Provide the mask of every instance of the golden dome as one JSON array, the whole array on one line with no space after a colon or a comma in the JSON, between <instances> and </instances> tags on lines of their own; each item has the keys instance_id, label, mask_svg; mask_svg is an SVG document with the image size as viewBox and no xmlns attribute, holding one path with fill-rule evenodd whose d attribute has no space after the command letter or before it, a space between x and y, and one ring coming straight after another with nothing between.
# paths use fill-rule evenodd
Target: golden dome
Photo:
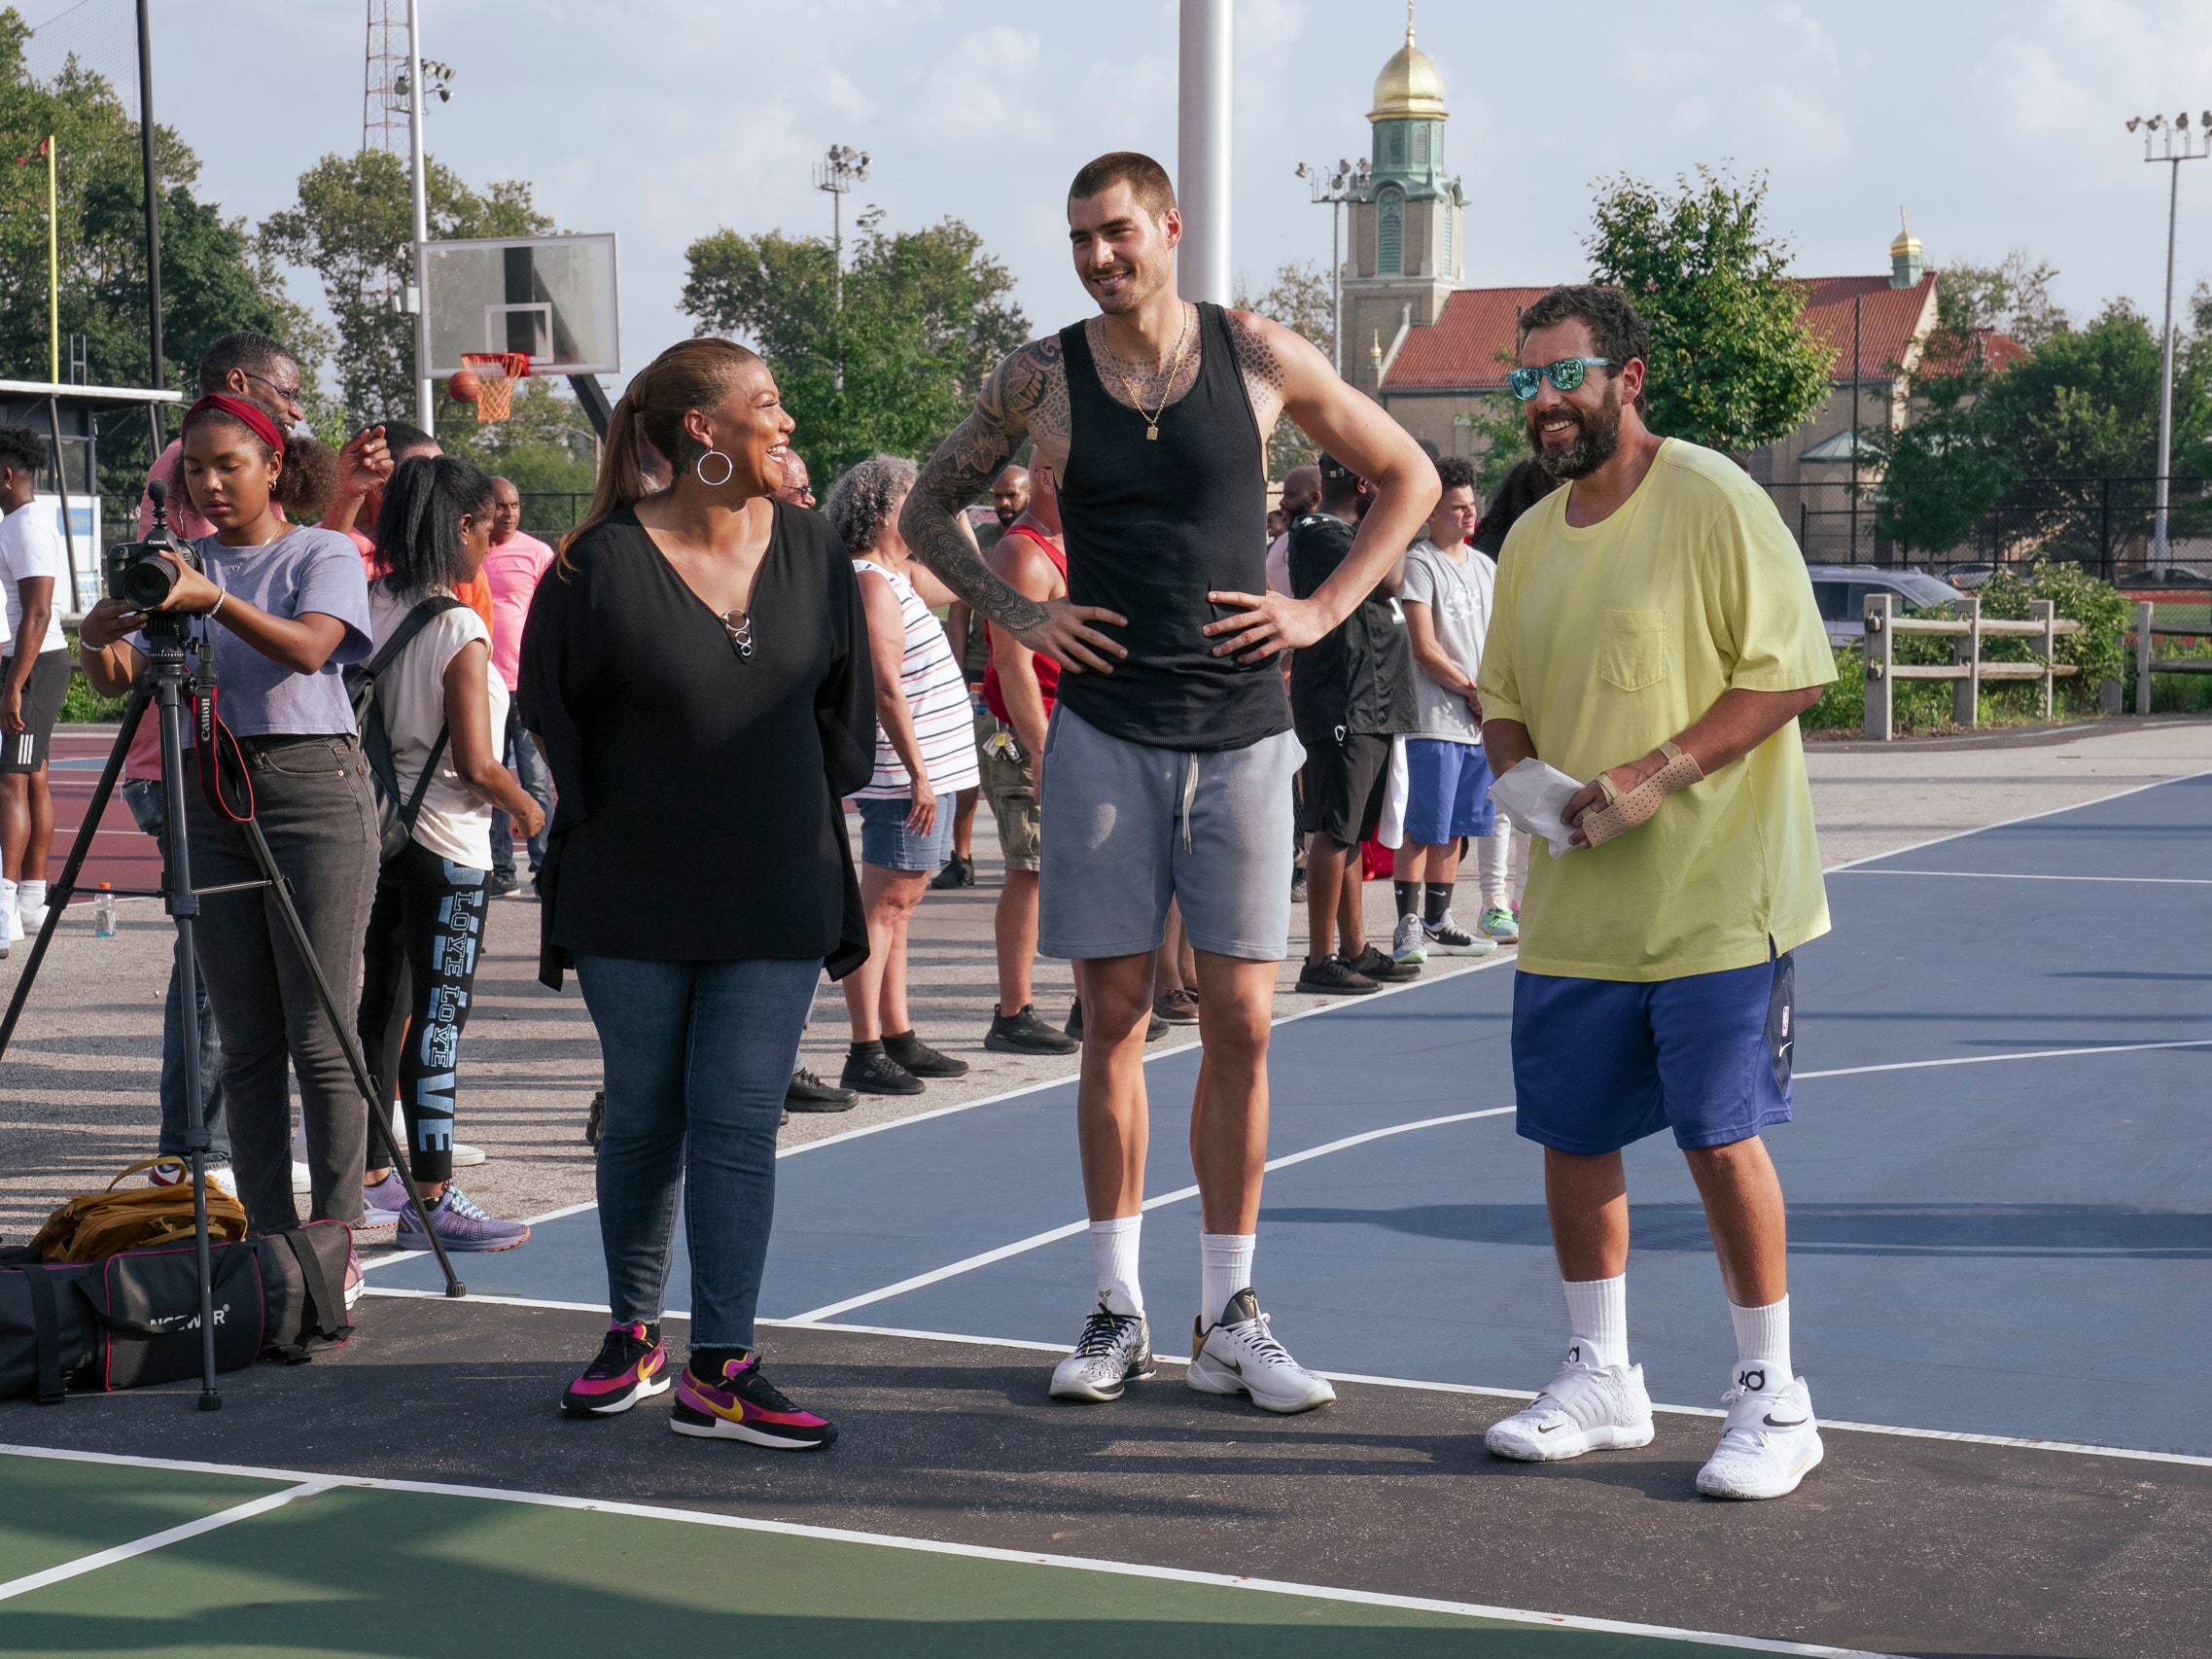
<instances>
[{"instance_id":1,"label":"golden dome","mask_svg":"<svg viewBox=\"0 0 2212 1659\"><path fill-rule=\"evenodd\" d=\"M1433 61L1415 45L1410 4L1405 45L1387 62L1374 85L1374 105L1368 118L1371 122L1396 119L1444 120L1448 113L1444 105L1441 79Z\"/></svg>"},{"instance_id":2,"label":"golden dome","mask_svg":"<svg viewBox=\"0 0 2212 1659\"><path fill-rule=\"evenodd\" d=\"M1918 239L1913 235L1906 224L1904 209L1900 210L1901 229L1897 237L1893 239L1890 248L1893 258L1903 256L1918 256L1921 252L1921 245Z\"/></svg>"}]
</instances>

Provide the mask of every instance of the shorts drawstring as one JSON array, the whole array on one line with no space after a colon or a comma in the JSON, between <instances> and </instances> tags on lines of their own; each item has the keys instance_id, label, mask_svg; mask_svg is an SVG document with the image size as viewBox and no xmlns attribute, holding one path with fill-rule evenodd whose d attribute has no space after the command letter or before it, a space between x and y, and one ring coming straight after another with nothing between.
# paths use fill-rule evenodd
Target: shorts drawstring
<instances>
[{"instance_id":1,"label":"shorts drawstring","mask_svg":"<svg viewBox=\"0 0 2212 1659\"><path fill-rule=\"evenodd\" d=\"M1182 794L1180 812L1182 825L1182 844L1185 853L1194 852L1193 834L1191 825L1191 812L1199 783L1199 756L1194 752L1186 756L1187 768Z\"/></svg>"}]
</instances>

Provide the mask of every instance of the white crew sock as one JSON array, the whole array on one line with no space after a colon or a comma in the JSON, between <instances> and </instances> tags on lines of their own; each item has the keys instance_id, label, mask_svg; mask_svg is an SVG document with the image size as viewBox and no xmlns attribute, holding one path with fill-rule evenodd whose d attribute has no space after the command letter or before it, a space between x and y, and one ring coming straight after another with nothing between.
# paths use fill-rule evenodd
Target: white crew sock
<instances>
[{"instance_id":1,"label":"white crew sock","mask_svg":"<svg viewBox=\"0 0 2212 1659\"><path fill-rule=\"evenodd\" d=\"M1562 1282L1569 1313L1571 1332L1584 1351L1584 1362L1599 1366L1627 1365L1628 1359L1626 1302L1626 1274L1607 1279L1583 1282Z\"/></svg>"},{"instance_id":2,"label":"white crew sock","mask_svg":"<svg viewBox=\"0 0 2212 1659\"><path fill-rule=\"evenodd\" d=\"M1479 890L1484 908L1507 906L1509 855L1513 832L1509 821L1499 814L1492 835L1474 838Z\"/></svg>"},{"instance_id":3,"label":"white crew sock","mask_svg":"<svg viewBox=\"0 0 2212 1659\"><path fill-rule=\"evenodd\" d=\"M17 910L19 887L18 882L0 878L0 916Z\"/></svg>"},{"instance_id":4,"label":"white crew sock","mask_svg":"<svg viewBox=\"0 0 2212 1659\"><path fill-rule=\"evenodd\" d=\"M23 879L17 884L18 897L20 909L24 911L41 911L46 907L48 884L45 880L35 880Z\"/></svg>"},{"instance_id":5,"label":"white crew sock","mask_svg":"<svg viewBox=\"0 0 2212 1659\"><path fill-rule=\"evenodd\" d=\"M1139 1275L1141 1218L1141 1215L1089 1222L1100 1296L1113 1313L1142 1317L1144 1310Z\"/></svg>"},{"instance_id":6,"label":"white crew sock","mask_svg":"<svg viewBox=\"0 0 2212 1659\"><path fill-rule=\"evenodd\" d=\"M1729 1304L1738 1351L1738 1373L1739 1378L1746 1372L1764 1373L1762 1392L1787 1387L1794 1378L1790 1348L1789 1304L1787 1295L1773 1303L1759 1308L1744 1308Z\"/></svg>"},{"instance_id":7,"label":"white crew sock","mask_svg":"<svg viewBox=\"0 0 2212 1659\"><path fill-rule=\"evenodd\" d=\"M1256 1245L1256 1234L1215 1234L1201 1232L1202 1286L1201 1327L1210 1328L1218 1322L1229 1300L1251 1284L1251 1265Z\"/></svg>"}]
</instances>

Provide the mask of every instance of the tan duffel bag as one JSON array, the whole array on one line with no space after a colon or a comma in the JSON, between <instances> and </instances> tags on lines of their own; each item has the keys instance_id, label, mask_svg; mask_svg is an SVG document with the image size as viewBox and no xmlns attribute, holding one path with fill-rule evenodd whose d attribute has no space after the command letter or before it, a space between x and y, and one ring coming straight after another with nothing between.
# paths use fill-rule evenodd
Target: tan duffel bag
<instances>
[{"instance_id":1,"label":"tan duffel bag","mask_svg":"<svg viewBox=\"0 0 2212 1659\"><path fill-rule=\"evenodd\" d=\"M103 1259L123 1252L155 1246L193 1236L194 1228L194 1201L188 1161L173 1154L136 1162L119 1174L104 1192L75 1195L54 1211L31 1243L44 1263L81 1263ZM242 1205L210 1184L206 1196L211 1242L235 1242L246 1236L247 1220ZM181 1180L174 1185L144 1185L117 1192L119 1182L160 1164L178 1166Z\"/></svg>"}]
</instances>

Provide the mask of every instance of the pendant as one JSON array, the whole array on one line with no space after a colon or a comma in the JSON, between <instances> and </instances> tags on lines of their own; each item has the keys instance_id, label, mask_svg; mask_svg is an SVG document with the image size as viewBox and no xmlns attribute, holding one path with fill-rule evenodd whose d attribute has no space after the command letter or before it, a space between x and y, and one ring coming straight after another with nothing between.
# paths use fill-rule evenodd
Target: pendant
<instances>
[{"instance_id":1,"label":"pendant","mask_svg":"<svg viewBox=\"0 0 2212 1659\"><path fill-rule=\"evenodd\" d=\"M1146 435L1147 441L1156 441L1158 436L1158 429L1156 424L1148 425Z\"/></svg>"}]
</instances>

